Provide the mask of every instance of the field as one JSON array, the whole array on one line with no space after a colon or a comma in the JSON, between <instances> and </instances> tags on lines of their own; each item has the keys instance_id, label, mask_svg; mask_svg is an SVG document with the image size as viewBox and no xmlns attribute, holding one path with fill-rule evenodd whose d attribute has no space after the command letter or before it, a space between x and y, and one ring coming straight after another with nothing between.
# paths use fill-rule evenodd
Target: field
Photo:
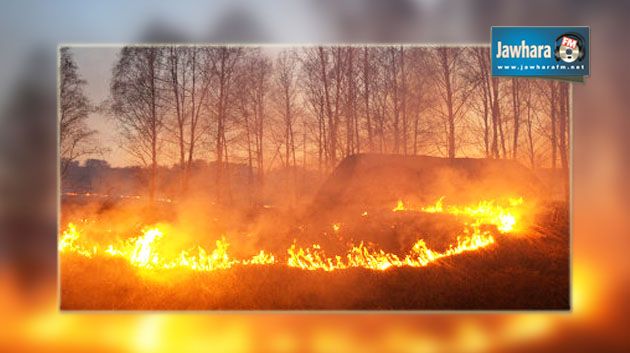
<instances>
[{"instance_id":1,"label":"field","mask_svg":"<svg viewBox=\"0 0 630 353\"><path fill-rule=\"evenodd\" d=\"M293 268L286 265L286 256L278 250L273 253L279 258L274 264L239 266L209 271L196 271L185 268L162 269L137 267L125 259L102 255L96 255L89 258L73 253L62 253L60 257L61 308L67 310L329 310L569 310L569 234L566 207L557 204L546 208L544 212L536 217L535 223L515 234L495 235L496 242L480 249L438 259L420 267L393 267L382 270L351 268L330 271ZM390 235L400 237L402 223L410 230L418 225L409 219L418 219L415 215L401 215L397 218L399 233ZM440 247L440 241L434 239L431 248ZM389 214L386 221L393 222ZM385 219L378 219L377 223L383 223Z\"/></svg>"}]
</instances>

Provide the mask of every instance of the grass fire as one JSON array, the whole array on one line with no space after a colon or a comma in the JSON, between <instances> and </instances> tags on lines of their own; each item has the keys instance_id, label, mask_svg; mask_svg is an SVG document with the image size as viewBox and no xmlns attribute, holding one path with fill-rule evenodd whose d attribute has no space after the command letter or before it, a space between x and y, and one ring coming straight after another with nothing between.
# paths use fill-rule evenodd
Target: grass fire
<instances>
[{"instance_id":1,"label":"grass fire","mask_svg":"<svg viewBox=\"0 0 630 353\"><path fill-rule=\"evenodd\" d=\"M569 309L569 86L549 81L494 78L487 71L489 48L465 47L364 46L260 47L174 45L101 48L60 48L60 210L58 239L60 306L64 310L564 310ZM84 81L80 71L86 70L103 80Z\"/></svg>"},{"instance_id":2,"label":"grass fire","mask_svg":"<svg viewBox=\"0 0 630 353\"><path fill-rule=\"evenodd\" d=\"M456 242L442 252L429 249L423 239L418 239L411 247L410 253L402 257L376 249L372 249L362 243L350 246L346 254L327 257L318 243L306 248L298 247L295 243L290 245L283 260L278 256L268 253L261 249L257 254L248 259L233 259L228 254L229 243L223 238L216 241L216 247L210 251L199 246L192 250L182 250L173 257L161 251L160 242L165 235L164 229L159 225L146 228L141 235L116 244L101 244L87 240L72 222L68 224L59 241L59 250L61 254L72 253L89 258L104 256L120 257L136 267L147 269L184 269L198 271L210 271L220 269L228 269L235 266L283 264L287 266L308 270L320 270L329 271L353 268L363 268L373 270L385 270L391 267L423 267L442 258L484 248L495 243L495 239L489 230L481 230L483 226L494 226L502 235L511 232L515 227L519 212L516 207L523 203L522 198L510 199L508 207L497 206L494 201L482 201L478 205L462 207L450 206L445 209L442 205L444 198L440 198L435 205L419 208L419 212L452 214L467 219L461 234L455 235ZM399 200L393 212L414 212L404 207L403 202ZM341 227L337 224L333 224L333 228L337 233Z\"/></svg>"}]
</instances>

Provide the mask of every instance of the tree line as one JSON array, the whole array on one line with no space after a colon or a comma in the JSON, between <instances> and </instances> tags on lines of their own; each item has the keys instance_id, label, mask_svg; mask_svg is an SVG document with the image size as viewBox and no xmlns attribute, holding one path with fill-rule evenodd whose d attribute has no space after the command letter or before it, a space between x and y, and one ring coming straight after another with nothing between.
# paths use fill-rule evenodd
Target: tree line
<instances>
[{"instance_id":1,"label":"tree line","mask_svg":"<svg viewBox=\"0 0 630 353\"><path fill-rule=\"evenodd\" d=\"M291 48L220 46L165 46L143 47L130 46L121 48L111 76L111 97L104 106L117 123L123 148L150 172L149 193L154 196L158 165L175 164L182 171L182 190L186 190L192 165L196 159L214 160L216 186L229 185L229 163L244 163L251 169L251 183L262 186L267 172L274 168L309 169L327 174L345 157L359 153L425 154L454 158L463 156L514 159L532 168L568 168L569 122L569 85L555 81L491 77L489 47L321 46ZM61 139L63 160L74 160L79 154L66 154L64 146L82 145L78 141L92 135L83 122L89 102L81 90L83 84L70 53L62 48L61 85ZM73 121L83 121L80 129L69 129ZM62 87L74 87L68 95Z\"/></svg>"}]
</instances>

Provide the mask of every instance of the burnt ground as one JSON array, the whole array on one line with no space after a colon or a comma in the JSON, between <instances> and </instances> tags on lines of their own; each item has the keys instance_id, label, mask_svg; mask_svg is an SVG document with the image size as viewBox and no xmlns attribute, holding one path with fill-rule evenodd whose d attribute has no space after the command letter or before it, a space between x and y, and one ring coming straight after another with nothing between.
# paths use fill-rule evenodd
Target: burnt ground
<instances>
[{"instance_id":1,"label":"burnt ground","mask_svg":"<svg viewBox=\"0 0 630 353\"><path fill-rule=\"evenodd\" d=\"M330 272L294 269L281 265L254 267L235 267L231 269L200 273L178 270L144 273L120 259L104 258L87 259L71 255L64 255L61 264L61 308L67 310L349 310L569 310L569 254L568 221L558 209L552 209L539 219L536 226L528 230L528 235L496 236L497 243L485 249L442 259L423 268L391 268L383 272L360 269L352 269Z\"/></svg>"}]
</instances>

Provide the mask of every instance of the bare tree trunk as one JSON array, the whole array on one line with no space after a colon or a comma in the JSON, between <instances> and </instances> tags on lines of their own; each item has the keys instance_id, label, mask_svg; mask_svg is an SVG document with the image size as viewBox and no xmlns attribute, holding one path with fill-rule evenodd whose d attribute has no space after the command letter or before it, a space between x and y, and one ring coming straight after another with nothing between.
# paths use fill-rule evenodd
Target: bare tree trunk
<instances>
[{"instance_id":1,"label":"bare tree trunk","mask_svg":"<svg viewBox=\"0 0 630 353\"><path fill-rule=\"evenodd\" d=\"M342 65L341 56L341 48L338 47L334 49L336 61L334 66L335 68L335 77L336 81L335 88L335 96L334 115L332 120L331 133L331 158L332 156L331 170L336 167L337 161L337 136L339 121L339 105L341 86L342 79L341 72Z\"/></svg>"},{"instance_id":2,"label":"bare tree trunk","mask_svg":"<svg viewBox=\"0 0 630 353\"><path fill-rule=\"evenodd\" d=\"M286 167L291 167L290 162L291 138L291 120L292 118L290 106L289 89L286 85L283 87L285 111L285 159Z\"/></svg>"},{"instance_id":3,"label":"bare tree trunk","mask_svg":"<svg viewBox=\"0 0 630 353\"><path fill-rule=\"evenodd\" d=\"M559 145L564 191L564 197L567 202L569 201L569 172L568 155L567 132L568 132L567 125L569 114L569 92L567 83L560 83L560 108L558 126L559 124L559 131L560 147Z\"/></svg>"},{"instance_id":4,"label":"bare tree trunk","mask_svg":"<svg viewBox=\"0 0 630 353\"><path fill-rule=\"evenodd\" d=\"M247 150L248 174L248 186L251 188L254 183L253 155L253 148L252 143L251 132L252 126L250 117L248 113L245 113L245 130Z\"/></svg>"},{"instance_id":5,"label":"bare tree trunk","mask_svg":"<svg viewBox=\"0 0 630 353\"><path fill-rule=\"evenodd\" d=\"M396 49L392 47L389 51L391 55L390 63L391 67L391 71L392 93L393 117L394 141L393 152L398 154L400 150L400 126L399 99L398 84L397 75L398 71L396 65Z\"/></svg>"},{"instance_id":6,"label":"bare tree trunk","mask_svg":"<svg viewBox=\"0 0 630 353\"><path fill-rule=\"evenodd\" d=\"M346 157L354 153L354 133L353 129L354 127L352 107L353 98L352 95L353 94L352 87L352 69L353 65L352 48L346 48L347 60L347 64L345 68L346 78L348 83L346 87L345 111L346 123L346 144L345 155Z\"/></svg>"},{"instance_id":7,"label":"bare tree trunk","mask_svg":"<svg viewBox=\"0 0 630 353\"><path fill-rule=\"evenodd\" d=\"M490 93L491 92L489 71L488 67L487 54L486 49L478 48L475 51L480 69L480 78L482 82L482 92L483 114L483 119L484 129L483 133L484 145L484 149L486 158L491 158L490 141L490 128L489 117L490 103L492 100Z\"/></svg>"},{"instance_id":8,"label":"bare tree trunk","mask_svg":"<svg viewBox=\"0 0 630 353\"><path fill-rule=\"evenodd\" d=\"M196 106L196 84L197 80L196 76L197 74L196 70L197 66L197 48L193 48L191 55L191 85L192 83L191 92L191 116L189 136L188 156L185 170L184 183L184 191L187 192L190 179L191 169L194 156L194 149L196 138L196 129L199 116L199 107Z\"/></svg>"},{"instance_id":9,"label":"bare tree trunk","mask_svg":"<svg viewBox=\"0 0 630 353\"><path fill-rule=\"evenodd\" d=\"M552 159L551 163L552 169L556 169L557 154L557 150L556 117L556 110L555 105L557 104L556 93L556 86L554 82L550 80L549 82L550 94L550 112L551 124L551 135Z\"/></svg>"},{"instance_id":10,"label":"bare tree trunk","mask_svg":"<svg viewBox=\"0 0 630 353\"><path fill-rule=\"evenodd\" d=\"M451 160L455 158L455 120L453 108L453 97L451 75L451 69L448 60L448 48L439 48L438 51L440 58L441 69L445 86L446 93L445 98L445 103L447 107L448 142L448 156Z\"/></svg>"},{"instance_id":11,"label":"bare tree trunk","mask_svg":"<svg viewBox=\"0 0 630 353\"><path fill-rule=\"evenodd\" d=\"M364 46L363 67L363 75L364 93L365 115L367 127L368 141L368 147L370 152L374 151L373 137L372 124L370 117L370 95L369 82L370 78L369 71L369 55L368 48Z\"/></svg>"},{"instance_id":12,"label":"bare tree trunk","mask_svg":"<svg viewBox=\"0 0 630 353\"><path fill-rule=\"evenodd\" d=\"M324 47L318 47L319 53L321 76L322 82L324 87L325 109L328 120L328 136L327 161L326 159L327 169L331 169L336 163L336 133L334 119L330 99L330 93L328 76L327 71L327 55L324 51Z\"/></svg>"},{"instance_id":13,"label":"bare tree trunk","mask_svg":"<svg viewBox=\"0 0 630 353\"><path fill-rule=\"evenodd\" d=\"M350 86L351 104L351 111L353 126L354 138L354 146L353 153L361 153L360 130L359 121L357 111L357 85L355 73L355 68L354 61L355 53L359 52L354 48L350 48L350 62L348 82ZM358 63L356 66L358 67Z\"/></svg>"},{"instance_id":14,"label":"bare tree trunk","mask_svg":"<svg viewBox=\"0 0 630 353\"><path fill-rule=\"evenodd\" d=\"M187 187L186 175L186 162L185 131L186 118L185 114L186 80L186 66L185 61L180 67L180 59L186 59L182 54L181 50L173 46L169 48L169 54L171 87L175 104L175 111L177 130L176 135L179 151L179 170L183 174L180 180L180 193L184 194Z\"/></svg>"},{"instance_id":15,"label":"bare tree trunk","mask_svg":"<svg viewBox=\"0 0 630 353\"><path fill-rule=\"evenodd\" d=\"M499 131L500 107L498 98L500 85L499 81L496 77L491 78L492 84L493 97L492 104L492 121L493 129L492 150L494 158L499 158L498 139Z\"/></svg>"},{"instance_id":16,"label":"bare tree trunk","mask_svg":"<svg viewBox=\"0 0 630 353\"><path fill-rule=\"evenodd\" d=\"M531 109L531 82L527 81L527 130L528 148L530 164L532 169L535 169L535 154L533 140L532 122Z\"/></svg>"},{"instance_id":17,"label":"bare tree trunk","mask_svg":"<svg viewBox=\"0 0 630 353\"><path fill-rule=\"evenodd\" d=\"M111 109L121 126L121 134L126 143L120 146L144 164L148 170L148 192L150 200L154 202L157 192L157 184L159 141L159 134L163 126L162 107L161 83L166 82L162 62L162 55L166 49L153 47L149 48L123 47L113 73L111 85L112 102Z\"/></svg>"},{"instance_id":18,"label":"bare tree trunk","mask_svg":"<svg viewBox=\"0 0 630 353\"><path fill-rule=\"evenodd\" d=\"M486 158L491 158L490 147L490 131L489 120L488 93L484 86L483 109L483 117L484 129L483 133L484 137L484 149Z\"/></svg>"},{"instance_id":19,"label":"bare tree trunk","mask_svg":"<svg viewBox=\"0 0 630 353\"><path fill-rule=\"evenodd\" d=\"M150 73L151 108L151 167L150 186L149 190L150 200L154 202L156 193L157 181L157 130L158 120L157 113L156 88L155 84L157 79L156 70L157 58L154 50L150 50L148 54L149 58L148 62Z\"/></svg>"},{"instance_id":20,"label":"bare tree trunk","mask_svg":"<svg viewBox=\"0 0 630 353\"><path fill-rule=\"evenodd\" d=\"M264 84L266 71L259 76L257 81L256 102L256 109L255 113L256 119L255 123L256 147L257 174L258 186L258 191L260 192L264 186L264 147L263 143L265 114L264 109L264 98L266 88Z\"/></svg>"},{"instance_id":21,"label":"bare tree trunk","mask_svg":"<svg viewBox=\"0 0 630 353\"><path fill-rule=\"evenodd\" d=\"M221 193L222 185L221 187L223 172L223 158L224 148L223 139L224 135L223 130L223 106L224 84L224 73L221 71L220 76L217 120L217 131L215 151L216 155L216 180L215 185L217 193L217 199L219 200L221 197ZM221 59L223 66L224 59Z\"/></svg>"},{"instance_id":22,"label":"bare tree trunk","mask_svg":"<svg viewBox=\"0 0 630 353\"><path fill-rule=\"evenodd\" d=\"M512 159L516 160L517 156L518 142L520 123L520 108L519 85L517 79L513 77L512 82L512 99L513 103L514 125L514 133L512 155Z\"/></svg>"},{"instance_id":23,"label":"bare tree trunk","mask_svg":"<svg viewBox=\"0 0 630 353\"><path fill-rule=\"evenodd\" d=\"M502 158L507 158L506 140L504 132L504 119L500 116L498 120L499 133L501 148L502 154Z\"/></svg>"},{"instance_id":24,"label":"bare tree trunk","mask_svg":"<svg viewBox=\"0 0 630 353\"><path fill-rule=\"evenodd\" d=\"M480 68L484 97L484 144L487 158L499 158L499 143L498 139L499 133L500 108L499 101L500 81L495 77L490 77L489 62L489 50L480 48L476 50L478 60ZM490 123L488 120L488 110L491 117L492 137L490 140Z\"/></svg>"},{"instance_id":25,"label":"bare tree trunk","mask_svg":"<svg viewBox=\"0 0 630 353\"><path fill-rule=\"evenodd\" d=\"M566 143L568 108L568 84L564 83L560 83L560 109L558 119L558 135L560 140L559 143L559 150L560 154L561 166L564 171L568 170L567 143Z\"/></svg>"},{"instance_id":26,"label":"bare tree trunk","mask_svg":"<svg viewBox=\"0 0 630 353\"><path fill-rule=\"evenodd\" d=\"M347 63L346 68L347 72L346 76L347 86L347 102L346 104L347 110L346 116L347 122L346 126L348 143L347 156L358 152L360 143L359 140L359 128L356 110L357 106L356 101L356 87L354 61L355 48L351 47L347 49Z\"/></svg>"},{"instance_id":27,"label":"bare tree trunk","mask_svg":"<svg viewBox=\"0 0 630 353\"><path fill-rule=\"evenodd\" d=\"M402 126L403 154L408 155L408 138L407 105L407 92L405 70L405 52L403 46L400 46L400 56L401 78L401 94L402 98L401 102L402 120Z\"/></svg>"},{"instance_id":28,"label":"bare tree trunk","mask_svg":"<svg viewBox=\"0 0 630 353\"><path fill-rule=\"evenodd\" d=\"M318 117L318 133L317 137L318 147L318 171L320 175L323 173L324 153L325 153L324 149L325 144L324 139L325 133L323 123L324 125L324 117L320 114Z\"/></svg>"},{"instance_id":29,"label":"bare tree trunk","mask_svg":"<svg viewBox=\"0 0 630 353\"><path fill-rule=\"evenodd\" d=\"M180 55L177 51L177 47L169 47L170 55L170 62L171 82L175 104L175 108L178 132L177 130L177 136L180 159L180 168L183 169L185 162L185 152L184 131L185 117L184 113L185 97L183 88L180 89L180 85L185 88L185 68L181 68L184 72L180 81L180 64L179 66Z\"/></svg>"}]
</instances>

